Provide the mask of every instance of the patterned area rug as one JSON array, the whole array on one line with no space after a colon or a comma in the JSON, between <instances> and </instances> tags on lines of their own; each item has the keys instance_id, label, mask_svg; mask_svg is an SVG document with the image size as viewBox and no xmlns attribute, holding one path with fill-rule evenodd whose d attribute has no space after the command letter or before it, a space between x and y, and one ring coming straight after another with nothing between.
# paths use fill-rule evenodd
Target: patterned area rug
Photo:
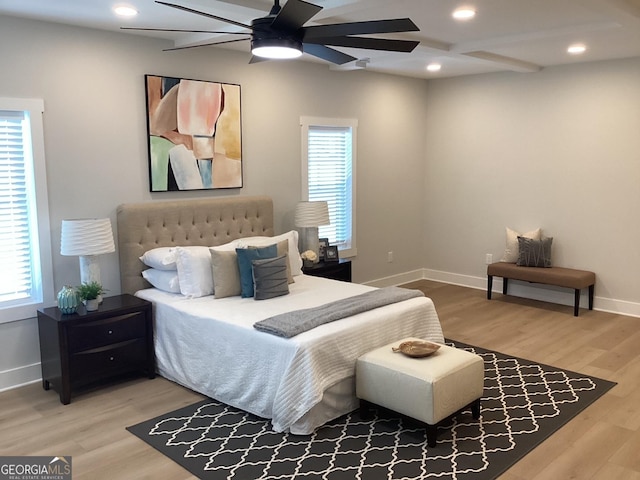
<instances>
[{"instance_id":1,"label":"patterned area rug","mask_svg":"<svg viewBox=\"0 0 640 480\"><path fill-rule=\"evenodd\" d=\"M350 480L412 479L483 480L497 477L612 387L615 383L455 342L448 343L481 355L485 363L485 385L480 419L474 420L470 412L463 413L438 430L437 446L432 448L427 447L425 430L408 418L399 418L391 412L379 410L366 422L355 411L326 425L308 437L272 432L269 421L209 399L128 428L127 429L201 479L273 480L296 479Z\"/></svg>"}]
</instances>

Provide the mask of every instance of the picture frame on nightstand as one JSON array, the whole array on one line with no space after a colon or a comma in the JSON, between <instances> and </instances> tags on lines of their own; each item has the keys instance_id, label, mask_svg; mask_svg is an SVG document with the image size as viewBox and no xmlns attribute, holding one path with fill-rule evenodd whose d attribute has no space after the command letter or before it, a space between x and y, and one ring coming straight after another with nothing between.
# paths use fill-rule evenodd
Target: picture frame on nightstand
<instances>
[{"instance_id":1,"label":"picture frame on nightstand","mask_svg":"<svg viewBox=\"0 0 640 480\"><path fill-rule=\"evenodd\" d=\"M325 254L324 261L327 262L338 262L339 260L339 254L338 247L336 246L327 246L325 250Z\"/></svg>"},{"instance_id":2,"label":"picture frame on nightstand","mask_svg":"<svg viewBox=\"0 0 640 480\"><path fill-rule=\"evenodd\" d=\"M329 245L329 241L328 238L319 238L319 253L319 257L320 261L324 261L325 259L325 253L326 249Z\"/></svg>"}]
</instances>

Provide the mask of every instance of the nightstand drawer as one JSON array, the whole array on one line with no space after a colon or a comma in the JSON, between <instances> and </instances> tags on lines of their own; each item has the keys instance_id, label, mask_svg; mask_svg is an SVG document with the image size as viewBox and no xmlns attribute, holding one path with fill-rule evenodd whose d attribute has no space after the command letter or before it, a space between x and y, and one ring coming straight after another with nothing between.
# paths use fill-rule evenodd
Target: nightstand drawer
<instances>
[{"instance_id":1,"label":"nightstand drawer","mask_svg":"<svg viewBox=\"0 0 640 480\"><path fill-rule=\"evenodd\" d=\"M72 354L70 358L70 362L71 376L77 381L74 383L88 383L101 378L134 370L144 370L146 358L146 341L142 338L127 341L112 345L83 351L83 352Z\"/></svg>"},{"instance_id":2,"label":"nightstand drawer","mask_svg":"<svg viewBox=\"0 0 640 480\"><path fill-rule=\"evenodd\" d=\"M146 330L145 315L141 312L126 314L100 320L86 322L77 324L68 328L68 343L70 353L83 351L89 349L117 343L146 336Z\"/></svg>"}]
</instances>

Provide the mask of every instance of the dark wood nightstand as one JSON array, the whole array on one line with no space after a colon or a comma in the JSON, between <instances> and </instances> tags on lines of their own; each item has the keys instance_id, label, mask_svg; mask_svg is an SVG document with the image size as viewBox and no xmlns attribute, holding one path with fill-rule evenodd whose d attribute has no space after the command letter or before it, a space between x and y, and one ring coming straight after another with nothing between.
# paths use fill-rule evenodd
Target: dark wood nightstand
<instances>
[{"instance_id":1,"label":"dark wood nightstand","mask_svg":"<svg viewBox=\"0 0 640 480\"><path fill-rule=\"evenodd\" d=\"M337 280L348 282L352 280L351 260L345 259L341 259L336 262L319 262L310 267L303 267L303 273L307 275L317 276Z\"/></svg>"},{"instance_id":2,"label":"dark wood nightstand","mask_svg":"<svg viewBox=\"0 0 640 480\"><path fill-rule=\"evenodd\" d=\"M131 295L126 294L105 298L97 311L87 312L84 306L80 306L77 313L65 315L56 307L46 308L38 311L38 322L40 345L43 388L48 391L51 387L60 394L60 401L64 404L70 403L71 394L81 387L92 385L99 385L108 379L131 372L142 372L150 378L155 378L155 360L153 340L153 326L150 302Z\"/></svg>"}]
</instances>

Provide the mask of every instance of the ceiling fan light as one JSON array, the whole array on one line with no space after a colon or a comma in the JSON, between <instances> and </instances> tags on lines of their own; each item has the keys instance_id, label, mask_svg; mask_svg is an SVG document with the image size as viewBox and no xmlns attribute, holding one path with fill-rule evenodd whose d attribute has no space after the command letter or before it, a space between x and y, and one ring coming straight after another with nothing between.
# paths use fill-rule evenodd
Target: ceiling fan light
<instances>
[{"instance_id":1,"label":"ceiling fan light","mask_svg":"<svg viewBox=\"0 0 640 480\"><path fill-rule=\"evenodd\" d=\"M280 38L270 39L254 39L252 42L252 54L261 58L276 59L290 59L300 57L302 54L302 43L292 39L284 39Z\"/></svg>"},{"instance_id":2,"label":"ceiling fan light","mask_svg":"<svg viewBox=\"0 0 640 480\"><path fill-rule=\"evenodd\" d=\"M252 50L252 54L259 57L271 59L289 59L296 58L302 55L301 51L294 48L278 46L266 46L262 47L257 47Z\"/></svg>"}]
</instances>

